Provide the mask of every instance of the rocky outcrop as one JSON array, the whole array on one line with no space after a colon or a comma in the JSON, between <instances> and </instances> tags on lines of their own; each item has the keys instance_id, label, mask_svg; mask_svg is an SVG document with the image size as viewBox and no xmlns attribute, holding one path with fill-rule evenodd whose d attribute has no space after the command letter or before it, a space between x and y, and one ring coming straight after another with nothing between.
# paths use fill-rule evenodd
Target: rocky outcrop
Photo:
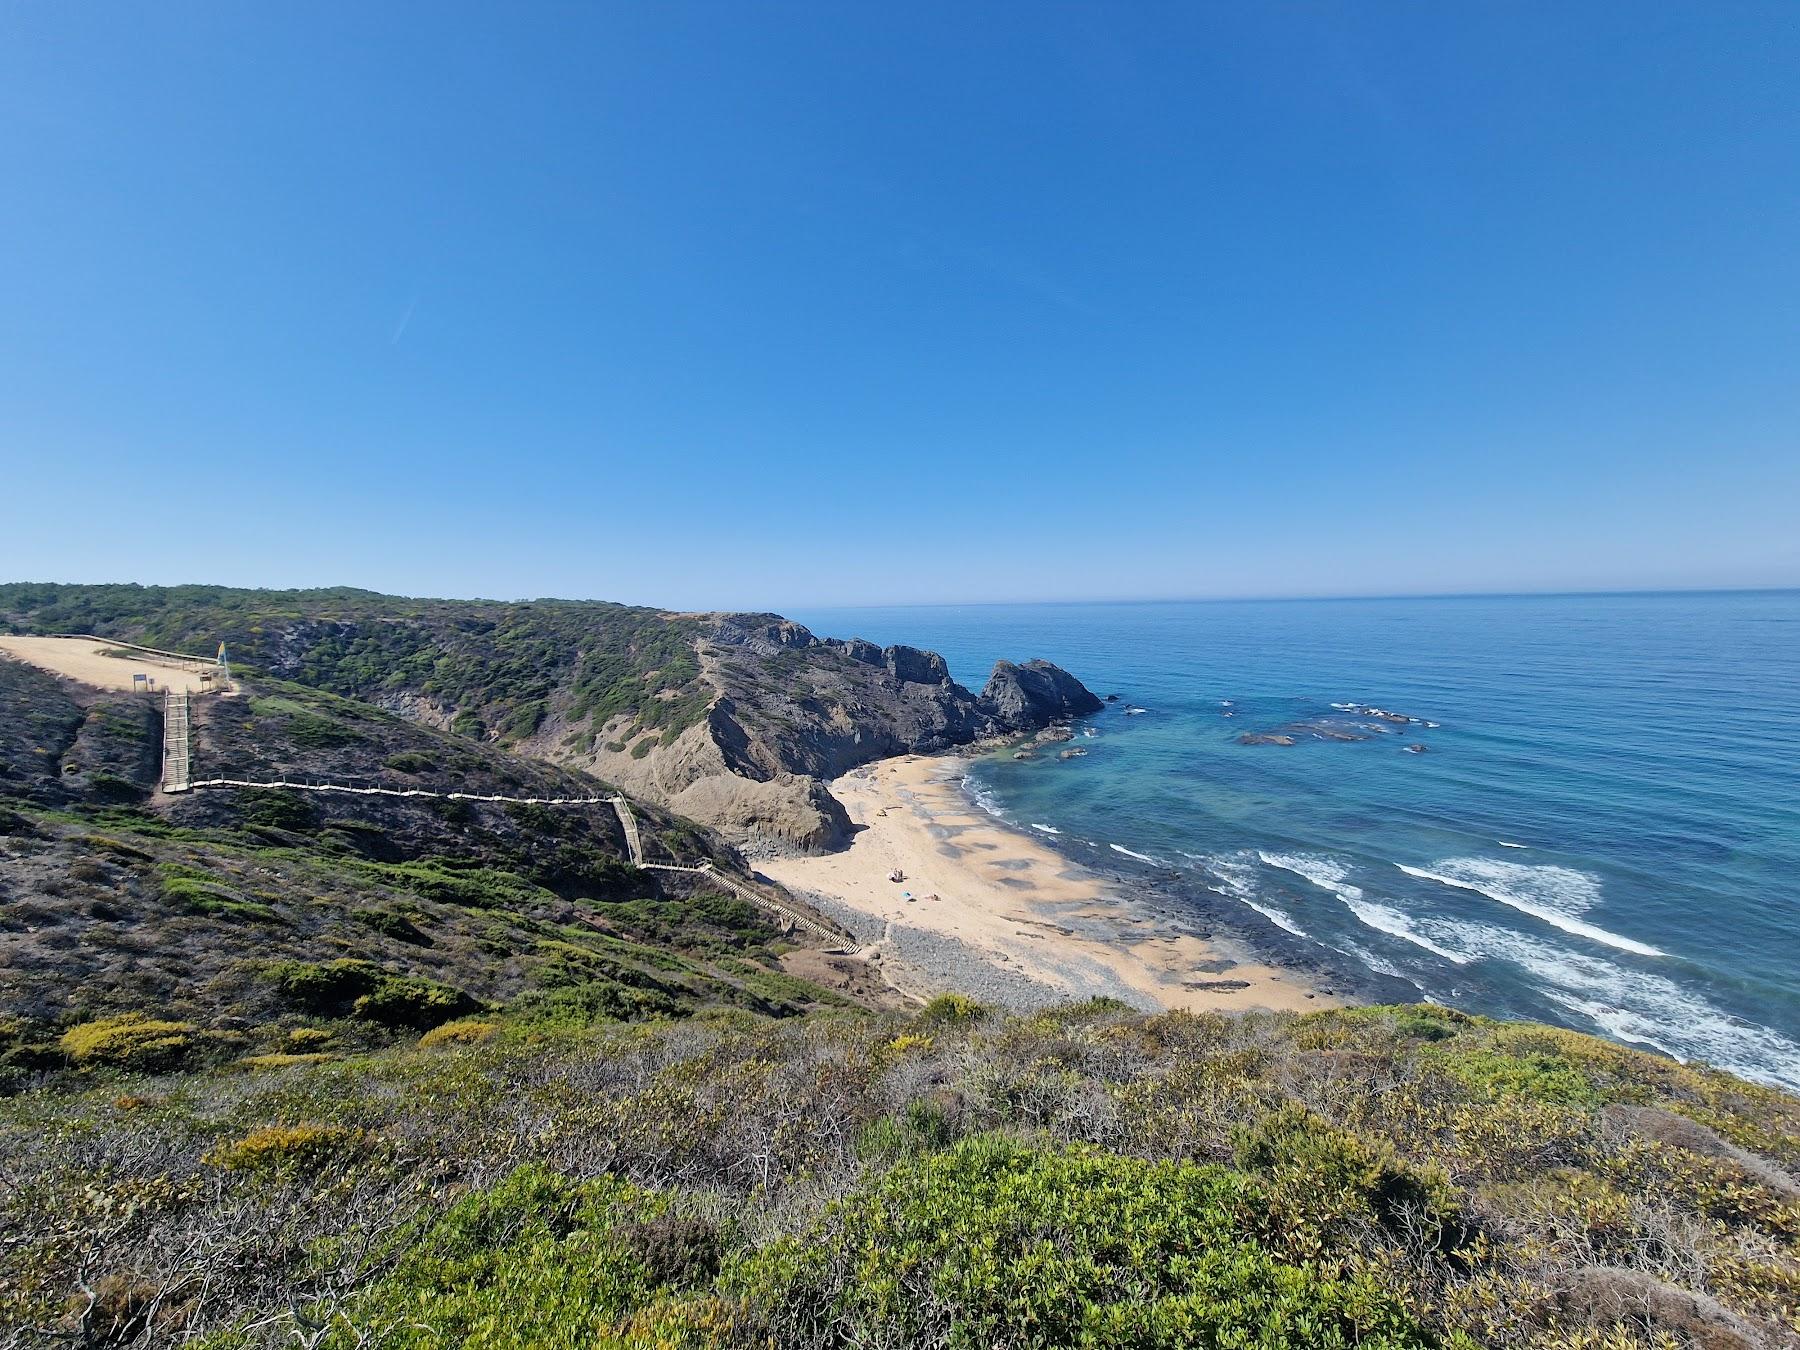
<instances>
[{"instance_id":1,"label":"rocky outcrop","mask_svg":"<svg viewBox=\"0 0 1800 1350\"><path fill-rule=\"evenodd\" d=\"M1042 660L1030 660L1021 665L1006 660L998 663L982 693L980 704L1004 731L1030 732L1056 722L1100 711L1104 704L1076 678L1052 663Z\"/></svg>"},{"instance_id":2,"label":"rocky outcrop","mask_svg":"<svg viewBox=\"0 0 1800 1350\"><path fill-rule=\"evenodd\" d=\"M754 851L835 849L848 841L849 821L823 783L862 764L891 755L940 751L1001 735L1028 734L1104 706L1079 680L1046 661L1001 662L980 697L954 681L941 655L905 645L881 647L862 639L819 638L792 621L762 614L710 616L695 649L713 698L703 721L642 751L614 727L601 730L584 768L723 831L733 841ZM558 724L540 752L555 756L564 729Z\"/></svg>"}]
</instances>

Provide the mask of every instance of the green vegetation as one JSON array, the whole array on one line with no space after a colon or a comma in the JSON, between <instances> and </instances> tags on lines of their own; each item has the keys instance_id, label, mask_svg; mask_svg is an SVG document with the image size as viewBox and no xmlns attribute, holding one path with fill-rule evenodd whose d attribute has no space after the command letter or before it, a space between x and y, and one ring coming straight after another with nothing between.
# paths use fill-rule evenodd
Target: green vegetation
<instances>
[{"instance_id":1,"label":"green vegetation","mask_svg":"<svg viewBox=\"0 0 1800 1350\"><path fill-rule=\"evenodd\" d=\"M1434 1008L1360 1009L1295 1016L1141 1015L1102 1000L1020 1018L947 999L911 1018L846 1010L779 1022L735 1015L633 1025L547 1022L522 1005L359 1050L349 1021L292 1027L260 1053L221 1063L261 1033L192 1051L194 1024L126 1017L69 1029L79 1062L0 1102L0 1152L23 1183L0 1195L0 1230L25 1236L0 1250L0 1321L79 1338L85 1312L90 1343L411 1347L990 1347L1532 1347L1536 1350L1665 1350L1791 1343L1800 1324L1800 1101L1731 1078L1550 1028L1500 1024ZM267 978L318 1006L353 1006L384 978L349 960L270 969Z\"/></svg>"},{"instance_id":2,"label":"green vegetation","mask_svg":"<svg viewBox=\"0 0 1800 1350\"><path fill-rule=\"evenodd\" d=\"M411 599L346 588L274 591L207 586L152 587L0 584L0 631L92 633L174 650L209 652L223 639L238 666L341 695L368 699L396 691L410 692L450 710L456 734L511 743L534 734L553 711L596 728L623 715L650 733L673 735L704 718L713 694L701 679L694 646L701 622L651 609L595 602L538 601L527 604ZM290 710L297 719L289 730L296 742L322 749L344 744L345 728L309 721L305 710ZM258 716L280 711L259 699Z\"/></svg>"}]
</instances>

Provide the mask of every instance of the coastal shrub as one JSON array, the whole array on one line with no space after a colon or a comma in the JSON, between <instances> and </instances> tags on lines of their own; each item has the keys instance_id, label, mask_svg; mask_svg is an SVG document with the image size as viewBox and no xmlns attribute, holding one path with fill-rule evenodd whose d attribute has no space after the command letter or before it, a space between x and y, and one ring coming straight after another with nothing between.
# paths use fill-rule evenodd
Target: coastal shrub
<instances>
[{"instance_id":1,"label":"coastal shrub","mask_svg":"<svg viewBox=\"0 0 1800 1350\"><path fill-rule=\"evenodd\" d=\"M153 855L138 847L109 837L96 835L78 836L76 842L96 851L133 862L153 862Z\"/></svg>"},{"instance_id":2,"label":"coastal shrub","mask_svg":"<svg viewBox=\"0 0 1800 1350\"><path fill-rule=\"evenodd\" d=\"M444 1023L425 1033L421 1038L419 1044L424 1047L447 1045L473 1044L486 1039L494 1033L498 1024L492 1021L465 1018Z\"/></svg>"},{"instance_id":3,"label":"coastal shrub","mask_svg":"<svg viewBox=\"0 0 1800 1350\"><path fill-rule=\"evenodd\" d=\"M687 1011L683 1004L661 990L634 988L607 979L596 979L561 987L529 991L513 1003L514 1014L525 1024L541 1028L556 1027L574 1029L607 1022L637 1021L649 1018L682 1016Z\"/></svg>"},{"instance_id":4,"label":"coastal shrub","mask_svg":"<svg viewBox=\"0 0 1800 1350\"><path fill-rule=\"evenodd\" d=\"M263 967L263 974L287 1000L307 1011L326 1016L351 1016L393 1028L426 1029L476 1010L478 1002L464 992L424 977L393 974L368 961L347 958L323 963L287 961L269 963Z\"/></svg>"},{"instance_id":5,"label":"coastal shrub","mask_svg":"<svg viewBox=\"0 0 1800 1350\"><path fill-rule=\"evenodd\" d=\"M208 1037L191 1023L156 1019L142 1014L128 1014L89 1021L67 1029L60 1038L60 1047L71 1062L81 1067L104 1067L136 1072L161 1072L178 1068L195 1058L206 1046Z\"/></svg>"},{"instance_id":6,"label":"coastal shrub","mask_svg":"<svg viewBox=\"0 0 1800 1350\"><path fill-rule=\"evenodd\" d=\"M289 1001L311 1012L329 1015L339 1014L352 1000L373 988L384 974L380 967L369 961L345 958L323 963L284 961L268 963L263 969L264 976Z\"/></svg>"},{"instance_id":7,"label":"coastal shrub","mask_svg":"<svg viewBox=\"0 0 1800 1350\"><path fill-rule=\"evenodd\" d=\"M1266 1231L1293 1250L1318 1252L1333 1244L1354 1240L1358 1227L1370 1220L1395 1233L1406 1232L1434 1250L1452 1251L1469 1239L1453 1188L1441 1171L1414 1169L1401 1160L1388 1145L1333 1126L1296 1103L1289 1103L1233 1133L1234 1156L1239 1167L1268 1177L1269 1206L1265 1212Z\"/></svg>"},{"instance_id":8,"label":"coastal shrub","mask_svg":"<svg viewBox=\"0 0 1800 1350\"><path fill-rule=\"evenodd\" d=\"M361 734L337 720L302 711L288 715L282 729L287 739L301 747L311 749L337 749L355 745L364 739Z\"/></svg>"},{"instance_id":9,"label":"coastal shrub","mask_svg":"<svg viewBox=\"0 0 1800 1350\"><path fill-rule=\"evenodd\" d=\"M444 860L428 858L392 864L363 863L370 875L408 890L424 899L472 908L515 908L548 899L547 893L513 873L486 867L455 867Z\"/></svg>"},{"instance_id":10,"label":"coastal shrub","mask_svg":"<svg viewBox=\"0 0 1800 1350\"><path fill-rule=\"evenodd\" d=\"M236 1061L237 1067L255 1070L270 1070L288 1068L304 1064L320 1063L332 1058L328 1054L317 1052L301 1053L274 1052L243 1057Z\"/></svg>"},{"instance_id":11,"label":"coastal shrub","mask_svg":"<svg viewBox=\"0 0 1800 1350\"><path fill-rule=\"evenodd\" d=\"M799 1236L777 1240L727 1268L724 1280L762 1317L770 1344L813 1343L812 1329L830 1326L839 1344L988 1346L1181 1347L1425 1347L1433 1340L1370 1276L1337 1276L1315 1266L1288 1263L1257 1241L1245 1219L1260 1207L1260 1191L1248 1178L1218 1166L1146 1161L1080 1145L1050 1146L988 1134L898 1165L834 1207Z\"/></svg>"},{"instance_id":12,"label":"coastal shrub","mask_svg":"<svg viewBox=\"0 0 1800 1350\"><path fill-rule=\"evenodd\" d=\"M226 1171L281 1173L321 1168L333 1164L340 1164L369 1151L375 1141L363 1131L336 1124L305 1124L264 1126L210 1152L205 1160Z\"/></svg>"},{"instance_id":13,"label":"coastal shrub","mask_svg":"<svg viewBox=\"0 0 1800 1350\"><path fill-rule=\"evenodd\" d=\"M695 1217L675 1213L670 1200L607 1176L580 1183L536 1165L516 1169L496 1186L466 1196L408 1240L398 1261L344 1316L344 1334L327 1346L510 1348L623 1346L615 1332L620 1321L662 1293L708 1280L717 1262L717 1241ZM674 1342L644 1339L645 1347Z\"/></svg>"},{"instance_id":14,"label":"coastal shrub","mask_svg":"<svg viewBox=\"0 0 1800 1350\"><path fill-rule=\"evenodd\" d=\"M502 725L502 739L509 741L523 739L535 733L548 714L547 704L542 700L534 700L515 709L507 716Z\"/></svg>"},{"instance_id":15,"label":"coastal shrub","mask_svg":"<svg viewBox=\"0 0 1800 1350\"><path fill-rule=\"evenodd\" d=\"M1588 1076L1562 1055L1538 1052L1511 1054L1484 1047L1445 1051L1443 1061L1450 1075L1486 1099L1517 1098L1579 1106L1599 1106L1602 1096Z\"/></svg>"},{"instance_id":16,"label":"coastal shrub","mask_svg":"<svg viewBox=\"0 0 1800 1350\"><path fill-rule=\"evenodd\" d=\"M286 789L247 789L234 794L234 800L244 819L251 823L277 829L304 833L313 827L317 819L317 808L306 794Z\"/></svg>"},{"instance_id":17,"label":"coastal shrub","mask_svg":"<svg viewBox=\"0 0 1800 1350\"><path fill-rule=\"evenodd\" d=\"M160 887L161 899L170 905L223 918L240 919L266 923L279 923L283 921L276 910L266 903L247 900L217 885L184 876L164 877Z\"/></svg>"},{"instance_id":18,"label":"coastal shrub","mask_svg":"<svg viewBox=\"0 0 1800 1350\"><path fill-rule=\"evenodd\" d=\"M478 1002L462 991L426 978L414 976L385 976L371 989L353 1001L353 1016L393 1028L428 1029L475 1010Z\"/></svg>"},{"instance_id":19,"label":"coastal shrub","mask_svg":"<svg viewBox=\"0 0 1800 1350\"><path fill-rule=\"evenodd\" d=\"M956 992L943 992L928 1001L918 1015L920 1021L929 1024L955 1024L979 1021L988 1014L988 1009L973 998Z\"/></svg>"},{"instance_id":20,"label":"coastal shrub","mask_svg":"<svg viewBox=\"0 0 1800 1350\"><path fill-rule=\"evenodd\" d=\"M393 910L381 909L364 909L353 912L352 918L382 935L410 945L429 947L434 945L433 940L419 928L410 916Z\"/></svg>"},{"instance_id":21,"label":"coastal shrub","mask_svg":"<svg viewBox=\"0 0 1800 1350\"><path fill-rule=\"evenodd\" d=\"M385 767L409 775L414 775L436 771L438 763L428 755L414 751L400 753L389 757L383 761Z\"/></svg>"}]
</instances>

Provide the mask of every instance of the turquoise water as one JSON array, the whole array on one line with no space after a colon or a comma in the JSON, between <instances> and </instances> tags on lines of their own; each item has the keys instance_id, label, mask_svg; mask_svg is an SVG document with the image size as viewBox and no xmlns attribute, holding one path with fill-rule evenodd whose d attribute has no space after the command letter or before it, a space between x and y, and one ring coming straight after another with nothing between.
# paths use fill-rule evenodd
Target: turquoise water
<instances>
[{"instance_id":1,"label":"turquoise water","mask_svg":"<svg viewBox=\"0 0 1800 1350\"><path fill-rule=\"evenodd\" d=\"M1276 954L1299 955L1383 997L1428 998L1482 1013L1540 1019L1701 1060L1800 1091L1800 591L1711 594L896 608L804 611L793 616L822 634L911 643L943 652L957 678L978 688L997 657L1047 656L1121 701L1087 721L1080 759L978 760L970 786L989 808L1093 864L1131 873L1204 907L1210 919ZM1419 720L1400 725L1336 705L1368 705ZM1245 733L1294 734L1293 746L1239 743ZM1317 728L1368 739L1321 740Z\"/></svg>"}]
</instances>

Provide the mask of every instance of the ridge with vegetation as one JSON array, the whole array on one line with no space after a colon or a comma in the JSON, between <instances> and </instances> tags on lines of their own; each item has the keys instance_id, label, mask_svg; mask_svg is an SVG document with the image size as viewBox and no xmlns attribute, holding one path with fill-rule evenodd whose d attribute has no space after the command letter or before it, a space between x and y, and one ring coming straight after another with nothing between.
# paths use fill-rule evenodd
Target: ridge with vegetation
<instances>
[{"instance_id":1,"label":"ridge with vegetation","mask_svg":"<svg viewBox=\"0 0 1800 1350\"><path fill-rule=\"evenodd\" d=\"M725 832L735 842L761 849L829 849L846 841L849 822L823 782L859 764L898 753L938 750L995 735L1031 730L1100 706L1076 680L1044 662L1002 663L980 696L953 682L940 656L908 647L821 638L777 615L680 613L600 602L544 600L517 603L410 599L351 589L268 591L208 586L62 585L0 584L0 633L81 633L179 650L211 650L221 641L244 669L375 704L413 719L540 760L582 769Z\"/></svg>"}]
</instances>

